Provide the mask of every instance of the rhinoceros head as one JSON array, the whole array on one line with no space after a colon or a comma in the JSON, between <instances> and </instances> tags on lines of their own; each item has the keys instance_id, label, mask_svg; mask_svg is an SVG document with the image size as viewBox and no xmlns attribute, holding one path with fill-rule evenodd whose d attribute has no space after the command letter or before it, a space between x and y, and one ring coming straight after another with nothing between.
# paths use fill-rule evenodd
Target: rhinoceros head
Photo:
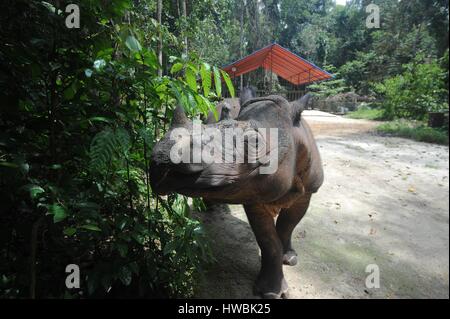
<instances>
[{"instance_id":1,"label":"rhinoceros head","mask_svg":"<svg viewBox=\"0 0 450 319\"><path fill-rule=\"evenodd\" d=\"M202 197L230 203L246 203L263 200L274 200L289 189L294 175L296 147L291 132L299 118L299 111L304 103L290 104L283 98L278 96L250 99L242 105L239 115L235 120L225 117L217 123L209 124L188 120L181 106L176 108L170 128L166 135L153 147L151 167L151 183L153 191L159 194L166 194L174 192L194 197ZM278 185L277 190L272 186Z\"/></svg>"}]
</instances>

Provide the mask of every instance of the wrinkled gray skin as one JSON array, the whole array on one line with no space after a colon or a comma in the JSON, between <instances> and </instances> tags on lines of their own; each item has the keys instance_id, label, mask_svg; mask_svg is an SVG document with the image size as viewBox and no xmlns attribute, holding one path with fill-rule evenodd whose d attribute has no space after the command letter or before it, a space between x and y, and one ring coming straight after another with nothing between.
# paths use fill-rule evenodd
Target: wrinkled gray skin
<instances>
[{"instance_id":1,"label":"wrinkled gray skin","mask_svg":"<svg viewBox=\"0 0 450 319\"><path fill-rule=\"evenodd\" d=\"M236 105L231 106L225 102L220 102L217 106L216 110L220 120L236 119L239 114L240 110L240 106L244 104L246 101L256 97L256 89L252 86L244 87L240 95L240 105ZM213 113L210 112L205 122L207 124L212 124L217 122Z\"/></svg>"},{"instance_id":2,"label":"wrinkled gray skin","mask_svg":"<svg viewBox=\"0 0 450 319\"><path fill-rule=\"evenodd\" d=\"M219 120L223 120L234 119L238 116L240 109L241 108L237 105L231 106L226 102L221 102L217 105L216 109L217 113L219 116ZM210 111L205 121L206 124L213 124L217 122L213 113L213 112Z\"/></svg>"},{"instance_id":3,"label":"wrinkled gray skin","mask_svg":"<svg viewBox=\"0 0 450 319\"><path fill-rule=\"evenodd\" d=\"M238 117L234 120L226 116L221 118L218 123L204 125L204 127L214 127L222 130L227 127L239 127L252 129L256 132L261 128L278 128L278 149L273 146L267 136L268 152L278 152L278 169L274 174L268 175L259 174L258 168L263 164L259 162L254 163L210 164L173 164L169 158L170 147L174 142L169 140L170 132L154 146L152 155L151 176L152 189L159 194L178 193L193 197L200 197L217 202L243 204L250 224L261 251L261 268L254 287L255 294L259 294L264 298L274 298L287 297L288 286L284 278L282 264L294 266L297 262L297 255L291 245L291 237L293 230L303 217L309 205L311 195L317 191L323 182L323 170L320 156L310 128L300 114L311 96L307 95L298 101L290 103L280 96L271 96L244 101ZM188 121L181 108L176 109L171 129L178 127L192 128L192 123Z\"/></svg>"}]
</instances>

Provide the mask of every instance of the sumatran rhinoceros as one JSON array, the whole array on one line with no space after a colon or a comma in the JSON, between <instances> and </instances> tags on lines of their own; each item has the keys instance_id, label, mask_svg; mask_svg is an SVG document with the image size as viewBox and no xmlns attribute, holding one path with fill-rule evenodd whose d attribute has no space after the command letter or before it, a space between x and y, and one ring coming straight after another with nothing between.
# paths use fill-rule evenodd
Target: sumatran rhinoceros
<instances>
[{"instance_id":1,"label":"sumatran rhinoceros","mask_svg":"<svg viewBox=\"0 0 450 319\"><path fill-rule=\"evenodd\" d=\"M228 116L229 112L222 110L220 121L212 124L199 124L188 120L181 106L175 110L170 130L155 146L152 153L151 174L151 183L153 191L162 195L174 192L193 197L200 197L217 202L243 205L261 251L261 268L254 287L254 292L265 298L286 298L288 286L284 278L282 265L297 265L297 254L290 243L293 230L303 217L309 206L311 195L318 191L323 181L323 172L321 160L313 135L307 123L302 117L302 112L310 97L306 95L297 101L290 103L282 97L273 95L244 101L237 118L233 119ZM198 133L215 130L216 134L209 135ZM216 151L212 146L222 146L221 151ZM217 132L225 135L225 139L217 136ZM228 162L223 158L228 151Z\"/></svg>"}]
</instances>

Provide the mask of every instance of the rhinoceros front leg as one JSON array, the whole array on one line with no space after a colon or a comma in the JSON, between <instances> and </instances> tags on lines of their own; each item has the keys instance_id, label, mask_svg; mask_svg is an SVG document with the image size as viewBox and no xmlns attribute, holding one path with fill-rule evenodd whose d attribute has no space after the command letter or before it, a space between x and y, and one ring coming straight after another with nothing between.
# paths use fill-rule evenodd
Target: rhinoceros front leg
<instances>
[{"instance_id":1,"label":"rhinoceros front leg","mask_svg":"<svg viewBox=\"0 0 450 319\"><path fill-rule=\"evenodd\" d=\"M250 224L256 238L258 244L261 250L261 269L255 284L254 289L255 294L261 295L264 298L273 298L287 297L287 293L288 287L283 275L282 267L283 249L282 244L278 236L275 226L273 216L268 208L261 205L245 205L244 207Z\"/></svg>"},{"instance_id":2,"label":"rhinoceros front leg","mask_svg":"<svg viewBox=\"0 0 450 319\"><path fill-rule=\"evenodd\" d=\"M283 247L283 263L287 265L293 266L297 264L297 255L296 251L292 248L291 239L293 230L303 217L305 214L309 206L311 194L306 194L301 197L290 207L286 209L282 209L278 217L276 225L276 229L281 242Z\"/></svg>"}]
</instances>

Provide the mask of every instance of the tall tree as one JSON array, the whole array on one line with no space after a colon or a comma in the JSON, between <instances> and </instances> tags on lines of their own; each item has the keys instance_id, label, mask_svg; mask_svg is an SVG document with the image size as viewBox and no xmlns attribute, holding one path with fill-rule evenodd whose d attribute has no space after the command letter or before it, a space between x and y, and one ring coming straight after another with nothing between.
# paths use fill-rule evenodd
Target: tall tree
<instances>
[{"instance_id":1,"label":"tall tree","mask_svg":"<svg viewBox=\"0 0 450 319\"><path fill-rule=\"evenodd\" d=\"M181 0L181 6L182 10L183 22L184 28L186 28L187 22L187 11L186 0ZM186 57L188 54L188 44L187 29L183 30L184 36L184 50Z\"/></svg>"},{"instance_id":2,"label":"tall tree","mask_svg":"<svg viewBox=\"0 0 450 319\"><path fill-rule=\"evenodd\" d=\"M240 31L239 50L239 54L240 58L243 58L244 54L244 22L245 4L245 0L241 0L240 3L241 4L240 9ZM241 75L240 78L240 90L244 89L243 88L243 75Z\"/></svg>"},{"instance_id":3,"label":"tall tree","mask_svg":"<svg viewBox=\"0 0 450 319\"><path fill-rule=\"evenodd\" d=\"M158 31L158 60L160 65L162 66L163 64L163 49L162 30L162 10L163 6L162 4L162 0L158 0L157 3L157 11ZM162 76L163 72L163 68L160 68L158 71L159 76Z\"/></svg>"}]
</instances>

